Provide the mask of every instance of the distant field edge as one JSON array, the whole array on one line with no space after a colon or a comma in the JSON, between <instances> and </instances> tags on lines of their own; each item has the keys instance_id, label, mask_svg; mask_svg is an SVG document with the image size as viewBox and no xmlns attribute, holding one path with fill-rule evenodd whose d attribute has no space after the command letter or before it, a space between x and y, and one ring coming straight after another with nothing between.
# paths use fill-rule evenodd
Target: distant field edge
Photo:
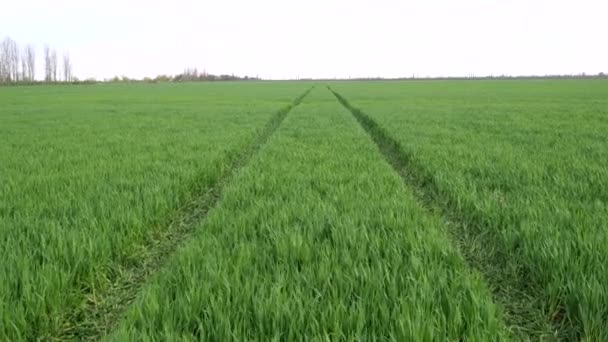
<instances>
[{"instance_id":1,"label":"distant field edge","mask_svg":"<svg viewBox=\"0 0 608 342\"><path fill-rule=\"evenodd\" d=\"M189 240L193 235L199 223L205 220L209 212L221 199L223 190L233 177L271 137L281 124L290 111L301 103L314 87L313 86L297 97L293 101L276 112L265 126L257 135L252 143L241 151L230 161L228 166L220 177L209 187L195 186L192 200L182 206L170 220L168 225L149 239L146 246L149 250L146 258L137 263L126 268L116 282L103 292L94 294L86 305L75 310L63 322L64 329L56 336L51 336L49 340L100 340L115 324L137 296L142 287L154 273L163 267L172 254ZM41 336L42 340L48 338Z\"/></svg>"},{"instance_id":2,"label":"distant field edge","mask_svg":"<svg viewBox=\"0 0 608 342\"><path fill-rule=\"evenodd\" d=\"M491 240L492 228L487 224L483 224L459 210L456 204L449 196L438 189L431 174L415 162L411 154L405 151L399 142L369 116L354 106L342 95L328 86L329 90L337 99L354 117L363 129L372 139L386 160L412 191L423 207L441 216L451 241L458 249L470 267L480 273L491 291L495 301L502 307L504 319L515 340L554 340L559 333L558 325L551 321L547 314L540 310L542 298L538 295L539 291L523 284L517 268L508 263L508 256Z\"/></svg>"}]
</instances>

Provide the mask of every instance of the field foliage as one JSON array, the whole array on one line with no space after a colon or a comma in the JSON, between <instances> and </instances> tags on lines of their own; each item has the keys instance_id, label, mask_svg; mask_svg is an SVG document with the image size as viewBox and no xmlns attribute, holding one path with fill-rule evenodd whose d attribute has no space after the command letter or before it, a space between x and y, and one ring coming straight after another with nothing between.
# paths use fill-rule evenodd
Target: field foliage
<instances>
[{"instance_id":1,"label":"field foliage","mask_svg":"<svg viewBox=\"0 0 608 342\"><path fill-rule=\"evenodd\" d=\"M161 340L176 338L259 340L316 338L321 339L382 339L427 341L465 338L479 340L500 340L505 331L495 305L479 277L468 271L462 259L451 245L437 218L425 212L346 109L341 107L325 88L316 88L303 104L291 112L283 124L251 163L243 169L226 191L220 205L212 212L194 240L179 252L167 267L147 289L129 312L112 339L129 340L139 337Z\"/></svg>"},{"instance_id":2,"label":"field foliage","mask_svg":"<svg viewBox=\"0 0 608 342\"><path fill-rule=\"evenodd\" d=\"M409 162L409 168L421 178L433 201L449 211L466 229L457 233L465 236L463 243L471 250L476 262L488 276L488 280L513 314L512 321L527 334L545 336L557 333L557 338L573 340L581 338L595 341L608 340L608 229L608 139L608 82L600 80L529 81L413 82L343 83L332 87L375 122L396 141Z\"/></svg>"},{"instance_id":3,"label":"field foliage","mask_svg":"<svg viewBox=\"0 0 608 342\"><path fill-rule=\"evenodd\" d=\"M0 91L0 340L301 340L392 340L401 341L608 340L608 139L608 81L582 80L369 81L320 83L310 92L312 82L251 82L4 87Z\"/></svg>"},{"instance_id":4,"label":"field foliage","mask_svg":"<svg viewBox=\"0 0 608 342\"><path fill-rule=\"evenodd\" d=\"M97 295L147 257L151 240L163 230L175 211L192 197L213 185L229 165L281 108L289 105L294 98L306 89L305 85L236 84L189 85L108 85L73 87L51 86L4 88L0 90L0 135L3 141L0 145L0 294L0 339L25 339L64 334L75 328L69 322L84 320L73 316L84 305L98 300Z\"/></svg>"}]
</instances>

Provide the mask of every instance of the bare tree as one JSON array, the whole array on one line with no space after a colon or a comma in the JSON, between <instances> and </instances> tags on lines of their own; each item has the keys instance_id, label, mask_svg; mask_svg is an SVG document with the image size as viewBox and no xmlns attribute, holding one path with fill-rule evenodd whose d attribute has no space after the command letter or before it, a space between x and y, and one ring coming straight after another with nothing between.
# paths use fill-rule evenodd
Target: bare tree
<instances>
[{"instance_id":1,"label":"bare tree","mask_svg":"<svg viewBox=\"0 0 608 342\"><path fill-rule=\"evenodd\" d=\"M7 75L8 71L7 64L7 50L5 45L5 41L0 42L0 83L4 83L7 82Z\"/></svg>"},{"instance_id":2,"label":"bare tree","mask_svg":"<svg viewBox=\"0 0 608 342\"><path fill-rule=\"evenodd\" d=\"M53 49L51 53L51 68L52 80L53 82L57 82L58 80L58 62L57 53L55 49Z\"/></svg>"},{"instance_id":3,"label":"bare tree","mask_svg":"<svg viewBox=\"0 0 608 342\"><path fill-rule=\"evenodd\" d=\"M16 82L20 79L19 70L19 51L17 43L13 40L8 37L6 37L0 45L0 81L5 82Z\"/></svg>"},{"instance_id":4,"label":"bare tree","mask_svg":"<svg viewBox=\"0 0 608 342\"><path fill-rule=\"evenodd\" d=\"M27 45L25 49L25 54L24 59L26 60L27 70L27 79L32 83L35 79L35 50L33 46L31 45Z\"/></svg>"},{"instance_id":5,"label":"bare tree","mask_svg":"<svg viewBox=\"0 0 608 342\"><path fill-rule=\"evenodd\" d=\"M48 45L45 45L44 50L45 71L45 79L44 77L45 82L51 82L52 80L52 65L50 49Z\"/></svg>"},{"instance_id":6,"label":"bare tree","mask_svg":"<svg viewBox=\"0 0 608 342\"><path fill-rule=\"evenodd\" d=\"M45 82L55 82L59 79L57 77L58 75L58 66L57 53L55 49L50 49L48 45L44 47L45 61Z\"/></svg>"},{"instance_id":7,"label":"bare tree","mask_svg":"<svg viewBox=\"0 0 608 342\"><path fill-rule=\"evenodd\" d=\"M10 43L9 46L11 47L9 48L10 54L10 62L11 78L13 82L18 82L20 78L19 69L19 49L17 43L14 41L9 39Z\"/></svg>"},{"instance_id":8,"label":"bare tree","mask_svg":"<svg viewBox=\"0 0 608 342\"><path fill-rule=\"evenodd\" d=\"M63 55L63 65L64 81L67 82L71 82L72 80L72 66L68 52Z\"/></svg>"},{"instance_id":9,"label":"bare tree","mask_svg":"<svg viewBox=\"0 0 608 342\"><path fill-rule=\"evenodd\" d=\"M21 53L20 51L21 70L21 80L24 81L22 82L29 81L27 70L27 66L26 53L25 48Z\"/></svg>"},{"instance_id":10,"label":"bare tree","mask_svg":"<svg viewBox=\"0 0 608 342\"><path fill-rule=\"evenodd\" d=\"M0 41L0 83L31 82L35 82L35 69L36 53L33 45L27 45L21 50L17 42L7 37ZM74 80L72 63L68 53L63 55L63 63L59 66L57 51L46 45L44 47L44 82L58 82L59 78L63 76L64 81L69 82ZM58 71L62 67L62 71Z\"/></svg>"}]
</instances>

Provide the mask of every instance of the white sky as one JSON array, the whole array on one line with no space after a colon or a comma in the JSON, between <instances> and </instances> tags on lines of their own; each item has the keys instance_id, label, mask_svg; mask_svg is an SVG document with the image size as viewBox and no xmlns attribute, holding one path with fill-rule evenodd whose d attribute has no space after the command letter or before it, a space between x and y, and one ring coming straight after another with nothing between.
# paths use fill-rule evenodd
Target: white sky
<instances>
[{"instance_id":1,"label":"white sky","mask_svg":"<svg viewBox=\"0 0 608 342\"><path fill-rule=\"evenodd\" d=\"M501 74L520 75L568 74L608 72L608 0L602 0L427 0L405 1L376 0L372 1L320 0L294 1L282 0L226 0L218 1L170 0L166 1L120 0L4 0L0 10L0 39L10 36L22 46L31 42L37 49L38 79L42 76L42 53L45 42L57 48L60 55L69 50L77 78L109 78L115 75L138 77L181 73L185 67L196 67L215 74L258 75L263 78L338 77L456 76Z\"/></svg>"}]
</instances>

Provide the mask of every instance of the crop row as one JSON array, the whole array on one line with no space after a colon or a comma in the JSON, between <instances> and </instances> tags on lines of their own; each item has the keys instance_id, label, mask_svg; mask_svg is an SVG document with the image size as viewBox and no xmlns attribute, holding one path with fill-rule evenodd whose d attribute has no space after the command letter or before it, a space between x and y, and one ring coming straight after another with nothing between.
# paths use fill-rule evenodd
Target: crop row
<instances>
[{"instance_id":1,"label":"crop row","mask_svg":"<svg viewBox=\"0 0 608 342\"><path fill-rule=\"evenodd\" d=\"M150 339L255 340L318 338L327 339L458 340L501 340L508 334L489 292L478 275L468 270L466 264L450 242L439 219L419 206L411 192L384 159L374 144L351 116L326 89L316 88L302 105L293 110L270 140L226 188L222 201L213 209L192 240L180 250L145 289L108 340Z\"/></svg>"},{"instance_id":2,"label":"crop row","mask_svg":"<svg viewBox=\"0 0 608 342\"><path fill-rule=\"evenodd\" d=\"M5 140L0 149L0 339L96 339L109 331L108 340L243 339L296 339L489 340L522 339L607 340L608 312L608 234L606 230L608 161L606 84L599 80L568 81L376 82L332 82L338 100L321 86L291 101L309 86L304 83L137 85L8 88L0 91L0 134Z\"/></svg>"},{"instance_id":3,"label":"crop row","mask_svg":"<svg viewBox=\"0 0 608 342\"><path fill-rule=\"evenodd\" d=\"M473 82L383 83L367 84L346 83L333 86L358 110L394 141L419 179L425 195L461 226L458 231L464 253L475 266L483 272L496 297L506 309L508 323L520 334L535 339L550 338L598 341L608 340L608 234L606 223L608 216L608 167L608 144L604 134L608 131L608 101L605 96L608 85L602 81L575 81L499 82L483 81Z\"/></svg>"},{"instance_id":4,"label":"crop row","mask_svg":"<svg viewBox=\"0 0 608 342\"><path fill-rule=\"evenodd\" d=\"M144 267L164 238L179 238L167 230L167 225L184 210L179 209L208 192L228 172L243 150L250 146L281 107L288 106L295 95L304 91L305 85L282 86L253 84L233 86L190 85L58 87L29 87L1 90L0 135L3 139L0 149L0 333L0 339L17 340L68 336L84 327L94 328L96 317L90 317L87 308L108 306L106 294L131 281L132 271Z\"/></svg>"}]
</instances>

